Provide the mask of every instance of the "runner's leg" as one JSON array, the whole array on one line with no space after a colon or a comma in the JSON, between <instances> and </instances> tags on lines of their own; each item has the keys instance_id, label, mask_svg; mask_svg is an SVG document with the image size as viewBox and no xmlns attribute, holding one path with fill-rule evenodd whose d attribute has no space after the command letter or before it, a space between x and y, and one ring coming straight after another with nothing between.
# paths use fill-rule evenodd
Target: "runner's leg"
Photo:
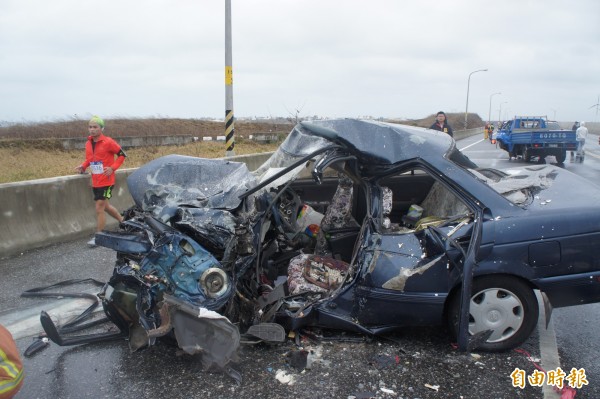
<instances>
[{"instance_id":1,"label":"runner's leg","mask_svg":"<svg viewBox=\"0 0 600 399\"><path fill-rule=\"evenodd\" d=\"M105 211L112 217L121 223L123 221L123 217L119 214L118 210L110 204L108 200L105 200Z\"/></svg>"},{"instance_id":2,"label":"runner's leg","mask_svg":"<svg viewBox=\"0 0 600 399\"><path fill-rule=\"evenodd\" d=\"M105 214L106 206L107 202L108 204L108 200L104 199L105 200L96 200L95 204L95 208L97 220L97 231L99 232L103 230L105 226L106 220Z\"/></svg>"}]
</instances>

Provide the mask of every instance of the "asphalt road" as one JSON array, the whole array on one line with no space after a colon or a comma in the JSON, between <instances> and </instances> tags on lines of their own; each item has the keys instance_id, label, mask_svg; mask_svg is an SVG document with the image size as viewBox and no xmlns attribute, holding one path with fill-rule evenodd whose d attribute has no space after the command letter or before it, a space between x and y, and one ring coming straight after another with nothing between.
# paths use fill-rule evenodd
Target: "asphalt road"
<instances>
[{"instance_id":1,"label":"asphalt road","mask_svg":"<svg viewBox=\"0 0 600 399\"><path fill-rule=\"evenodd\" d=\"M204 371L196 358L179 353L173 346L162 344L131 354L126 341L67 347L52 344L32 357L24 358L26 373L25 385L15 398L200 398L468 398L543 398L560 397L551 391L526 384L524 388L514 387L510 375L516 369L522 370L529 376L539 367L553 371L559 366L568 374L571 368L585 369L589 384L576 391L576 398L600 398L600 371L595 360L598 349L596 328L600 317L598 304L554 310L550 329L539 328L519 350L496 354L484 353L466 354L458 352L443 329L408 329L400 333L372 340L346 335L314 341L304 338L298 347L291 339L279 345L242 345L238 366L244 382L239 386L222 373ZM106 282L112 271L114 252L104 248L88 249L83 239L27 252L12 258L0 260L0 268L5 276L0 282L0 323L11 326L19 347L23 352L41 330L38 317L41 308L65 317L88 305L85 301L21 298L20 294L25 290L66 280L91 278ZM509 162L506 153L476 136L459 142L459 147L480 166L504 168L524 164L516 161ZM585 164L564 163L564 167L596 182L600 173L600 151L596 137L591 137ZM73 287L74 292L95 292L98 288L87 284ZM307 350L310 369L297 360L305 358Z\"/></svg>"}]
</instances>

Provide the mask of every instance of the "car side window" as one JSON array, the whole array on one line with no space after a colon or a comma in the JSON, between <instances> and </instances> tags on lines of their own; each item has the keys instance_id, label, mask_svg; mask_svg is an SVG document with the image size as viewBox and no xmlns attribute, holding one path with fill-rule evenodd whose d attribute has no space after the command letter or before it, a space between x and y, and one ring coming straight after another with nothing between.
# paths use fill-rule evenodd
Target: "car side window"
<instances>
[{"instance_id":1,"label":"car side window","mask_svg":"<svg viewBox=\"0 0 600 399\"><path fill-rule=\"evenodd\" d=\"M418 168L418 173L402 173L382 179L380 183L382 195L382 228L384 233L395 233L402 234L420 230L430 225L436 225L443 224L448 220L470 215L470 211L464 202L451 190L424 170Z\"/></svg>"}]
</instances>

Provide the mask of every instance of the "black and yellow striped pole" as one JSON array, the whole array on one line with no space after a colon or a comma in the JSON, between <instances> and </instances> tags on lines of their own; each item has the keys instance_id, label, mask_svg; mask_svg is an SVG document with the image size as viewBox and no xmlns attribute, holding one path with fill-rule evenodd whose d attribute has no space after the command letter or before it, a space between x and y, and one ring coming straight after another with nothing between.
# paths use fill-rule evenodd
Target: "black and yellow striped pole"
<instances>
[{"instance_id":1,"label":"black and yellow striped pole","mask_svg":"<svg viewBox=\"0 0 600 399\"><path fill-rule=\"evenodd\" d=\"M234 123L233 100L233 81L232 62L231 17L231 0L225 0L225 12L226 16L225 27L225 77L226 99L225 125L226 147L226 156L235 156L234 148L235 144L234 135Z\"/></svg>"}]
</instances>

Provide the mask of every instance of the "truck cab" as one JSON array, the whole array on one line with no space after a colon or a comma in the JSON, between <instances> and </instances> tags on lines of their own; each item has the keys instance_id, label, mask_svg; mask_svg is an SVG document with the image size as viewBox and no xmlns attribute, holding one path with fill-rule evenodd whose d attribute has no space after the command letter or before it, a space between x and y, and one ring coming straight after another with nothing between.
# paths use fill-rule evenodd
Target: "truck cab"
<instances>
[{"instance_id":1,"label":"truck cab","mask_svg":"<svg viewBox=\"0 0 600 399\"><path fill-rule=\"evenodd\" d=\"M525 162L529 162L536 158L542 164L547 156L555 156L557 164L562 164L566 158L566 152L575 150L577 146L576 137L574 131L561 129L558 123L550 121L544 116L516 116L511 120L504 122L499 130L496 138L500 148L508 152L510 159L521 157Z\"/></svg>"}]
</instances>

